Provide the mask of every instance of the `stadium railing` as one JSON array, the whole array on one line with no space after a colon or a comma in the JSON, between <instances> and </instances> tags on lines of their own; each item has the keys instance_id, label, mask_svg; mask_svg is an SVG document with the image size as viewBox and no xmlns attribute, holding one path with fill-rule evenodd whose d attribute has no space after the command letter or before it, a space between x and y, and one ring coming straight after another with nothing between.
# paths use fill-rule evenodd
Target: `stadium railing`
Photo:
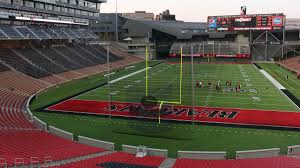
<instances>
[{"instance_id":1,"label":"stadium railing","mask_svg":"<svg viewBox=\"0 0 300 168\"><path fill-rule=\"evenodd\" d=\"M86 137L82 136L78 136L78 141L79 143L91 146L102 148L107 150L114 151L115 147L115 144L110 142L102 141Z\"/></svg>"},{"instance_id":2,"label":"stadium railing","mask_svg":"<svg viewBox=\"0 0 300 168\"><path fill-rule=\"evenodd\" d=\"M293 146L288 146L287 156L288 154L288 156L295 155L300 155L300 145L297 145Z\"/></svg>"},{"instance_id":3,"label":"stadium railing","mask_svg":"<svg viewBox=\"0 0 300 168\"><path fill-rule=\"evenodd\" d=\"M221 151L219 152L201 151L178 151L177 156L177 158L191 159L195 159L210 160L221 160L226 159L226 152Z\"/></svg>"},{"instance_id":4,"label":"stadium railing","mask_svg":"<svg viewBox=\"0 0 300 168\"><path fill-rule=\"evenodd\" d=\"M280 150L280 148L274 148L270 149L265 149L255 150L241 151L237 151L236 154L236 159L240 159L253 158L259 158L274 157L279 156Z\"/></svg>"},{"instance_id":5,"label":"stadium railing","mask_svg":"<svg viewBox=\"0 0 300 168\"><path fill-rule=\"evenodd\" d=\"M63 138L66 139L73 141L74 140L74 136L73 134L63 130L57 128L53 126L49 126L49 132L53 134Z\"/></svg>"},{"instance_id":6,"label":"stadium railing","mask_svg":"<svg viewBox=\"0 0 300 168\"><path fill-rule=\"evenodd\" d=\"M33 120L33 124L35 124L37 126L39 126L37 127L45 131L47 130L47 124L36 117L34 115Z\"/></svg>"}]
</instances>

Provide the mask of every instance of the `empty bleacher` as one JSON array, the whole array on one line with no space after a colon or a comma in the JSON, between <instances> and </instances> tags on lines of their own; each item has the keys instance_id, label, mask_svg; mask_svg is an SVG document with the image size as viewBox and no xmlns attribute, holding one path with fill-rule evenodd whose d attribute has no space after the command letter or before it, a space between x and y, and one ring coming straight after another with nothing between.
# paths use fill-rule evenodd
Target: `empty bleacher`
<instances>
[{"instance_id":1,"label":"empty bleacher","mask_svg":"<svg viewBox=\"0 0 300 168\"><path fill-rule=\"evenodd\" d=\"M300 56L296 57L294 57L289 59L278 62L281 66L283 66L293 72L296 73L297 76L300 77Z\"/></svg>"},{"instance_id":2,"label":"empty bleacher","mask_svg":"<svg viewBox=\"0 0 300 168\"><path fill-rule=\"evenodd\" d=\"M82 56L75 52L70 49L74 47L69 47L71 48L64 46L59 46L54 48L54 49L60 53L67 57L77 64L83 66L83 67L87 67L92 66L97 64L93 62L90 62L92 61L86 59L84 55Z\"/></svg>"},{"instance_id":3,"label":"empty bleacher","mask_svg":"<svg viewBox=\"0 0 300 168\"><path fill-rule=\"evenodd\" d=\"M2 72L10 70L6 65L0 63L0 72Z\"/></svg>"},{"instance_id":4,"label":"empty bleacher","mask_svg":"<svg viewBox=\"0 0 300 168\"><path fill-rule=\"evenodd\" d=\"M16 162L19 165L30 165L34 159L36 164L38 163L42 164L46 161L56 161L70 159L76 157L84 156L105 151L100 148L91 147L58 137L40 130L33 122L27 114L26 107L28 99L31 95L39 91L52 86L55 84L80 77L87 76L96 73L104 72L106 69L106 52L99 52L96 46L57 46L48 48L21 48L15 49L1 48L0 51L0 140L0 168L4 163L9 167L14 166ZM142 60L134 57L121 57L114 55L113 58L112 68L124 66L141 61ZM132 163L136 162L132 159Z\"/></svg>"},{"instance_id":5,"label":"empty bleacher","mask_svg":"<svg viewBox=\"0 0 300 168\"><path fill-rule=\"evenodd\" d=\"M9 39L13 39L17 40L22 39L70 39L97 39L97 36L89 30L83 29L77 29L58 27L51 28L49 27L43 27L38 25L20 26L0 25L0 40L3 39L5 40L9 38Z\"/></svg>"},{"instance_id":6,"label":"empty bleacher","mask_svg":"<svg viewBox=\"0 0 300 168\"><path fill-rule=\"evenodd\" d=\"M24 165L31 164L31 157L34 157L38 159L40 163L43 163L45 158L50 155L52 161L63 160L67 158L72 158L87 155L95 153L103 152L104 150L100 148L91 147L67 140L42 131L34 130L16 130L12 129L6 130L0 130L0 139L1 143L0 150L0 158L4 158L9 166L13 166L15 162L15 158L22 158Z\"/></svg>"},{"instance_id":7,"label":"empty bleacher","mask_svg":"<svg viewBox=\"0 0 300 168\"><path fill-rule=\"evenodd\" d=\"M62 38L70 38L62 29L58 28L53 28L52 30Z\"/></svg>"},{"instance_id":8,"label":"empty bleacher","mask_svg":"<svg viewBox=\"0 0 300 168\"><path fill-rule=\"evenodd\" d=\"M70 48L70 49L77 53L77 54L85 56L85 58L91 62L96 63L93 65L100 64L101 64L105 63L101 57L106 56L104 55L100 55L100 56L99 58L99 53L97 56L90 52L79 46L73 46L71 47Z\"/></svg>"},{"instance_id":9,"label":"empty bleacher","mask_svg":"<svg viewBox=\"0 0 300 168\"><path fill-rule=\"evenodd\" d=\"M295 168L299 167L300 163L300 159L289 157L282 156L282 157L263 158L253 159L228 160L203 160L183 159L177 159L173 167L174 168L198 168L200 164L202 168Z\"/></svg>"},{"instance_id":10,"label":"empty bleacher","mask_svg":"<svg viewBox=\"0 0 300 168\"><path fill-rule=\"evenodd\" d=\"M53 37L49 35L45 32L44 32L42 28L37 26L31 26L29 27L31 31L35 34L41 39L49 39Z\"/></svg>"},{"instance_id":11,"label":"empty bleacher","mask_svg":"<svg viewBox=\"0 0 300 168\"><path fill-rule=\"evenodd\" d=\"M121 152L117 152L109 155L103 156L102 156L90 159L72 163L70 164L62 165L52 168L84 168L82 167L91 168L103 167L120 168L158 168L161 163L166 159L162 157L151 156L147 156L142 158L139 158L135 157L135 155L127 153Z\"/></svg>"},{"instance_id":12,"label":"empty bleacher","mask_svg":"<svg viewBox=\"0 0 300 168\"><path fill-rule=\"evenodd\" d=\"M8 38L0 29L0 40L3 39L8 39Z\"/></svg>"},{"instance_id":13,"label":"empty bleacher","mask_svg":"<svg viewBox=\"0 0 300 168\"><path fill-rule=\"evenodd\" d=\"M64 68L60 66L59 66L53 62L43 56L42 53L37 52L35 49L31 48L25 48L21 49L13 49L21 55L25 57L28 60L34 64L38 67L40 67L48 72L55 74L61 73L66 71L68 70Z\"/></svg>"},{"instance_id":14,"label":"empty bleacher","mask_svg":"<svg viewBox=\"0 0 300 168\"><path fill-rule=\"evenodd\" d=\"M4 32L5 34L9 36L9 38L14 39L24 39L24 38L18 31L14 29L14 27L6 25L1 25L0 28L0 30Z\"/></svg>"},{"instance_id":15,"label":"empty bleacher","mask_svg":"<svg viewBox=\"0 0 300 168\"><path fill-rule=\"evenodd\" d=\"M25 38L30 39L38 39L38 38L28 27L22 26L19 27L20 26L15 27L15 29L19 31Z\"/></svg>"},{"instance_id":16,"label":"empty bleacher","mask_svg":"<svg viewBox=\"0 0 300 168\"><path fill-rule=\"evenodd\" d=\"M39 78L50 75L50 73L43 70L37 67L25 60L17 54L11 49L1 48L0 51L0 60L2 61L16 70L21 72L29 76L31 76L35 78Z\"/></svg>"},{"instance_id":17,"label":"empty bleacher","mask_svg":"<svg viewBox=\"0 0 300 168\"><path fill-rule=\"evenodd\" d=\"M50 28L44 28L43 31L52 39L59 39L62 37L52 29Z\"/></svg>"},{"instance_id":18,"label":"empty bleacher","mask_svg":"<svg viewBox=\"0 0 300 168\"><path fill-rule=\"evenodd\" d=\"M84 67L75 63L70 59L59 53L52 47L48 47L46 48L35 48L41 52L50 59L55 62L59 65L60 65L68 69L73 70L82 68Z\"/></svg>"}]
</instances>

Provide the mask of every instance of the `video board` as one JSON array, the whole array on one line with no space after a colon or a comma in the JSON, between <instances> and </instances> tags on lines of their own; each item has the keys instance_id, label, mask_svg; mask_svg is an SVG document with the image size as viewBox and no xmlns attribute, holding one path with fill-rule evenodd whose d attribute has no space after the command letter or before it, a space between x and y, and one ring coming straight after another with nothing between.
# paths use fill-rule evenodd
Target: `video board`
<instances>
[{"instance_id":1,"label":"video board","mask_svg":"<svg viewBox=\"0 0 300 168\"><path fill-rule=\"evenodd\" d=\"M282 14L258 14L254 15L239 15L217 16L209 16L208 19L208 30L211 31L253 31L258 30L256 31L262 30L269 31L276 30L280 30L284 28L285 24L285 16Z\"/></svg>"}]
</instances>

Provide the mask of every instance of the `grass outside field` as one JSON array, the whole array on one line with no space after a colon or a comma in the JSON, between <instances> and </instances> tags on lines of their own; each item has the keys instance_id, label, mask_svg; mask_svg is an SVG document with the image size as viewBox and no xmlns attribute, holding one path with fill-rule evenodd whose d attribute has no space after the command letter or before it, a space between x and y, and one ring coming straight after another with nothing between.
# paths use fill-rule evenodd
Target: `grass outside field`
<instances>
[{"instance_id":1,"label":"grass outside field","mask_svg":"<svg viewBox=\"0 0 300 168\"><path fill-rule=\"evenodd\" d=\"M297 78L296 75L285 69L275 64L266 63L264 64L258 64L265 70L274 78L285 87L299 99L300 99L300 79ZM286 79L286 75L290 76L289 77L289 79Z\"/></svg>"},{"instance_id":2,"label":"grass outside field","mask_svg":"<svg viewBox=\"0 0 300 168\"><path fill-rule=\"evenodd\" d=\"M121 133L116 131L110 126L108 118L102 117L67 114L46 113L39 109L44 106L85 90L106 81L102 74L93 77L65 84L55 89L51 89L39 95L38 99L33 102L31 108L36 116L49 124L73 133L77 136L80 135L116 143L117 150L121 150L121 144L138 145L143 145L154 148L169 149L169 157L176 157L177 150L210 151L227 151L227 158L234 158L235 151L242 150L252 150L256 149L280 147L282 155L286 153L287 146L300 144L300 132L296 131L279 130L246 128L236 128L228 127L199 125L193 126L189 124L163 122L159 129L167 129L186 136L190 136L193 138L181 139L164 138L163 136L147 136ZM238 80L242 80L242 88L246 90L253 89L257 89L257 94L248 92L244 93L230 93L216 92L214 89L210 90L206 88L196 88L196 105L203 105L215 107L229 107L284 110L294 111L298 110L263 76L251 65L221 65L195 65L196 80L205 80L216 81L220 80L223 86L225 80L232 80L234 84ZM150 87L149 92L158 98L172 100L177 100L179 95L177 74L179 65L161 64L150 70L151 79L149 85ZM145 93L144 72L113 84L111 88L112 92L118 90L117 94L112 95L113 101L126 101L139 102L139 100ZM121 119L112 118L112 122L119 127L140 128L147 126L154 129L158 122ZM188 105L191 104L191 76L189 75L191 67L184 64L183 103ZM86 94L76 97L80 99L97 100L107 100L108 94L108 87L101 87ZM114 79L144 68L144 64L138 64L134 69L126 71L121 71L111 78ZM247 87L241 69L245 72L253 86ZM261 101L252 101L253 94L260 97ZM162 71L161 70L168 67L172 67ZM158 132L158 134L164 134L164 132ZM164 88L158 92L155 91ZM154 75L156 72L158 76Z\"/></svg>"}]
</instances>

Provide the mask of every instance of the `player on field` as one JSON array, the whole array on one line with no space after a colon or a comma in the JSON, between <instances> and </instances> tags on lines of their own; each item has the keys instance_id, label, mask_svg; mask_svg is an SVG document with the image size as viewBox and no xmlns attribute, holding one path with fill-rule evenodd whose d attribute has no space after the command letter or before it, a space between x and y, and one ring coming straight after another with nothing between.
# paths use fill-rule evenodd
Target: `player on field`
<instances>
[{"instance_id":1,"label":"player on field","mask_svg":"<svg viewBox=\"0 0 300 168\"><path fill-rule=\"evenodd\" d=\"M199 83L200 88L203 88L203 82L201 80Z\"/></svg>"}]
</instances>

